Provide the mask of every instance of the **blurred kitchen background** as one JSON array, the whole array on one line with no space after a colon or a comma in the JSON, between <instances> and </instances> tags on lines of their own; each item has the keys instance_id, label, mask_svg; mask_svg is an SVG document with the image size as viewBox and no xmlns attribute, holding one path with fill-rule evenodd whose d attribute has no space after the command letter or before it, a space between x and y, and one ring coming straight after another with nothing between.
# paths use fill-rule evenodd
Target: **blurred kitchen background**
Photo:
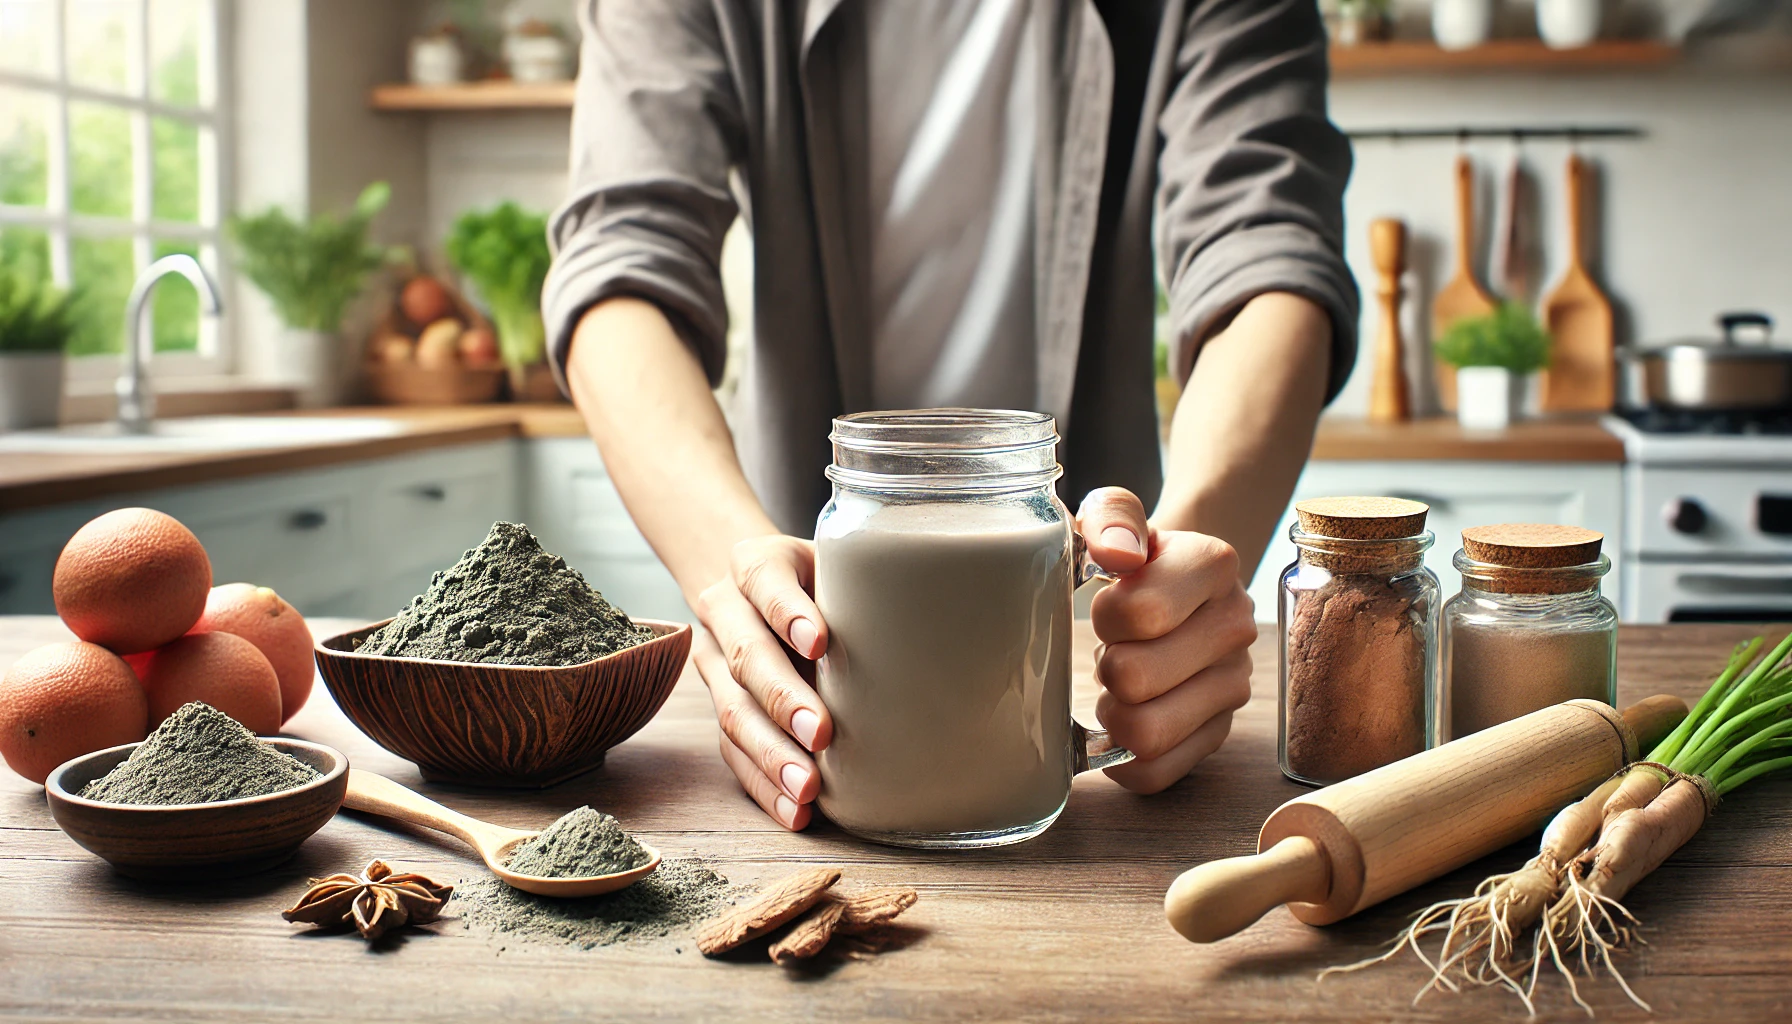
<instances>
[{"instance_id":1,"label":"blurred kitchen background","mask_svg":"<svg viewBox=\"0 0 1792 1024\"><path fill-rule=\"evenodd\" d=\"M569 407L548 402L538 375L499 371L478 332L496 327L505 361L518 362L497 301L447 246L466 214L546 214L564 196L576 37L568 0L0 0L0 259L10 271L74 288L65 360L0 350L0 562L0 610L48 611L48 569L67 534L100 508L149 503L181 516L212 550L220 578L266 581L307 612L386 616L498 517L524 518L614 599L639 614L685 617L679 597L629 522ZM1792 1L1742 0L1323 0L1333 38L1332 116L1357 137L1346 252L1363 291L1362 351L1350 382L1330 411L1299 493L1397 493L1430 501L1438 542L1430 562L1454 593L1449 558L1462 525L1516 520L1573 522L1604 531L1615 567L1607 587L1627 620L1792 618L1792 352L1760 322L1792 322ZM273 208L353 230L359 200L371 235L342 250L369 265L338 323L296 331L246 272L229 221ZM1582 257L1610 325L1590 342L1624 352L1695 340L1673 359L1604 358L1610 395L1572 402L1511 354L1570 267L1567 165L1583 162ZM156 290L147 376L164 418L203 413L213 425L144 438L111 433L128 295L139 272L171 252L193 254L220 285L223 315L204 318L196 291L177 279ZM1479 301L1516 300L1521 320L1482 323L1495 353L1467 359L1517 370L1495 398L1472 372L1445 402L1433 368L1434 316L1465 251ZM737 352L751 327L751 253L738 227L723 258ZM325 428L295 414L254 429L241 414L382 400ZM451 290L433 316L415 316L399 289L421 274ZM1262 613L1291 547L1275 546L1251 586ZM1726 393L1736 363L1780 392ZM1760 314L1731 322L1744 353L1718 347L1720 314ZM424 328L442 318L456 338L432 349ZM61 385L26 367L54 360Z\"/></svg>"}]
</instances>

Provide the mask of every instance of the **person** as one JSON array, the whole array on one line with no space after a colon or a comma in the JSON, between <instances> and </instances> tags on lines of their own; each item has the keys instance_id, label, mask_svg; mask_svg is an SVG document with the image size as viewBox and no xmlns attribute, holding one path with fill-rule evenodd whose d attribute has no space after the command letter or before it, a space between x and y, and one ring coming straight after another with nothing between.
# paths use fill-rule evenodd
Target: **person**
<instances>
[{"instance_id":1,"label":"person","mask_svg":"<svg viewBox=\"0 0 1792 1024\"><path fill-rule=\"evenodd\" d=\"M1065 496L1083 496L1077 519L1098 564L1124 577L1093 598L1100 722L1139 759L1107 770L1124 787L1151 793L1173 784L1220 745L1248 694L1254 613L1245 589L1305 461L1318 414L1354 361L1357 292L1341 256L1342 194L1352 162L1347 140L1327 119L1325 34L1312 0L584 0L569 198L549 225L556 258L542 297L552 363L587 424L625 505L703 624L692 655L716 706L722 756L753 800L787 829L805 828L820 784L812 754L830 742L830 715L809 681L829 632L811 597L814 519L827 500L830 418L854 410L953 406L1031 408L1057 417ZM738 211L751 227L755 326L730 425L712 392L724 369L727 321L719 270L721 242ZM1172 371L1187 382L1172 424L1166 476L1154 407L1154 249L1167 290Z\"/></svg>"}]
</instances>

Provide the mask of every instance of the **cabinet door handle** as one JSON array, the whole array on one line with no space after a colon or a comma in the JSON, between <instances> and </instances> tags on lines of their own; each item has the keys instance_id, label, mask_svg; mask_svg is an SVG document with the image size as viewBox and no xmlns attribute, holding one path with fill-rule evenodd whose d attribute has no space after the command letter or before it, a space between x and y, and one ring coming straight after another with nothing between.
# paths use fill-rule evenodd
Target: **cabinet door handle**
<instances>
[{"instance_id":1,"label":"cabinet door handle","mask_svg":"<svg viewBox=\"0 0 1792 1024\"><path fill-rule=\"evenodd\" d=\"M443 502L447 496L447 492L444 486L437 484L418 485L414 490L415 495L424 500L432 502Z\"/></svg>"},{"instance_id":2,"label":"cabinet door handle","mask_svg":"<svg viewBox=\"0 0 1792 1024\"><path fill-rule=\"evenodd\" d=\"M296 531L309 531L319 529L328 522L328 516L324 511L312 509L296 511L289 517L288 524L289 528Z\"/></svg>"}]
</instances>

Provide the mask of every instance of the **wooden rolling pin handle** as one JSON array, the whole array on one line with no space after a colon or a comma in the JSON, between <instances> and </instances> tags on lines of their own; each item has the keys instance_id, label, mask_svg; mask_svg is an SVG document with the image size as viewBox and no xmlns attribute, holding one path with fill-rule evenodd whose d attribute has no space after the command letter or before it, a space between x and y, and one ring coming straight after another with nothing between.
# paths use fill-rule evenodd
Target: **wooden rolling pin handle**
<instances>
[{"instance_id":1,"label":"wooden rolling pin handle","mask_svg":"<svg viewBox=\"0 0 1792 1024\"><path fill-rule=\"evenodd\" d=\"M1689 713L1688 705L1680 697L1664 694L1645 698L1623 709L1622 716L1638 740L1638 758L1646 757L1649 751L1669 735Z\"/></svg>"},{"instance_id":2,"label":"wooden rolling pin handle","mask_svg":"<svg viewBox=\"0 0 1792 1024\"><path fill-rule=\"evenodd\" d=\"M1217 860L1200 865L1182 873L1165 894L1165 915L1173 927L1188 940L1200 943L1216 941L1241 931L1278 906L1289 902L1318 903L1326 900L1330 889L1331 864L1322 846L1307 836L1290 836L1261 854Z\"/></svg>"}]
</instances>

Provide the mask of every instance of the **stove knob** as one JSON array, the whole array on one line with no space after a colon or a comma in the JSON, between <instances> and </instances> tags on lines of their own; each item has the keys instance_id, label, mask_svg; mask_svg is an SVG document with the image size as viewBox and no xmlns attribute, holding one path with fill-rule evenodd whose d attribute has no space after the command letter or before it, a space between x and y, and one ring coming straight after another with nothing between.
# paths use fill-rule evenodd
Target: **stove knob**
<instances>
[{"instance_id":1,"label":"stove knob","mask_svg":"<svg viewBox=\"0 0 1792 1024\"><path fill-rule=\"evenodd\" d=\"M1669 502L1664 509L1664 517L1671 528L1676 532L1689 535L1703 532L1708 525L1709 517L1702 505L1693 498L1678 498Z\"/></svg>"}]
</instances>

